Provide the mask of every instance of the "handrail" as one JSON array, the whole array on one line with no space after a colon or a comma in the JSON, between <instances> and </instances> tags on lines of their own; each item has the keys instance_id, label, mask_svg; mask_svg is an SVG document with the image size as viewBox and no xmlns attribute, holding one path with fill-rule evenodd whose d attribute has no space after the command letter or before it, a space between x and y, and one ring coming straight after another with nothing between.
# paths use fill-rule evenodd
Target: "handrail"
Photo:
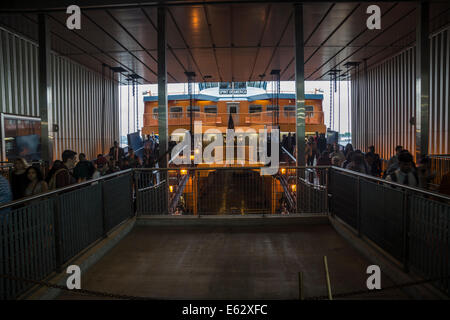
<instances>
[{"instance_id":1,"label":"handrail","mask_svg":"<svg viewBox=\"0 0 450 320\"><path fill-rule=\"evenodd\" d=\"M290 209L291 209L295 208L296 204L296 198L292 197L290 192L289 189L288 184L285 177L281 175L277 175L278 178L288 201L289 203Z\"/></svg>"},{"instance_id":2,"label":"handrail","mask_svg":"<svg viewBox=\"0 0 450 320\"><path fill-rule=\"evenodd\" d=\"M169 160L168 164L171 164L178 155L183 151L184 151L184 150L187 146L186 144L182 149L178 151L176 155Z\"/></svg>"},{"instance_id":3,"label":"handrail","mask_svg":"<svg viewBox=\"0 0 450 320\"><path fill-rule=\"evenodd\" d=\"M68 186L45 192L40 194L34 195L17 200L13 201L0 205L0 210L13 206L26 203L30 201L50 196L75 189L77 189L84 186L91 185L96 182L98 182L117 176L123 175L127 173L132 172L132 168L116 172L94 179L74 184Z\"/></svg>"},{"instance_id":4,"label":"handrail","mask_svg":"<svg viewBox=\"0 0 450 320\"><path fill-rule=\"evenodd\" d=\"M426 194L431 196L438 197L444 200L449 201L450 201L450 196L434 192L419 188L409 186L390 181L380 178L365 174L346 169L338 167L332 166L331 167L332 169L343 172L349 174L362 177L363 178L390 185L401 188L418 193Z\"/></svg>"},{"instance_id":5,"label":"handrail","mask_svg":"<svg viewBox=\"0 0 450 320\"><path fill-rule=\"evenodd\" d=\"M441 158L446 159L446 158L450 159L450 154L440 154L438 155L427 155L427 157L431 158L435 158L439 159Z\"/></svg>"},{"instance_id":6,"label":"handrail","mask_svg":"<svg viewBox=\"0 0 450 320\"><path fill-rule=\"evenodd\" d=\"M281 149L295 162L296 162L296 158L291 154L282 146L281 145Z\"/></svg>"},{"instance_id":7,"label":"handrail","mask_svg":"<svg viewBox=\"0 0 450 320\"><path fill-rule=\"evenodd\" d=\"M167 171L180 170L180 168L132 168L106 175L96 179L94 179L53 190L40 194L27 197L0 205L0 210L13 206L26 203L30 201L36 200L64 192L80 188L81 187L91 185L96 182L99 182L114 177L126 174L135 171L139 172L152 171ZM436 197L446 201L450 201L450 196L434 192L419 188L408 186L369 175L334 166L297 166L288 168L293 169L305 169L314 168L318 169L323 168L330 168L350 175L357 176L373 181L401 188L418 193ZM235 170L260 170L263 166L257 167L189 167L187 166L182 169L199 171L218 170L230 171Z\"/></svg>"}]
</instances>

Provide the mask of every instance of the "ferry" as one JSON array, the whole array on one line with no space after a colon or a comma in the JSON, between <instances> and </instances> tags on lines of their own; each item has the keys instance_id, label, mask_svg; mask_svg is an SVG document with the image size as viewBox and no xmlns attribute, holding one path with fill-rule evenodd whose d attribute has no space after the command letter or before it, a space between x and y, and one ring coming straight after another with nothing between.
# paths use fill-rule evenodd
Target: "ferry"
<instances>
[{"instance_id":1,"label":"ferry","mask_svg":"<svg viewBox=\"0 0 450 320\"><path fill-rule=\"evenodd\" d=\"M230 122L231 116L234 129L245 129L252 128L256 130L276 126L280 131L281 136L295 133L296 129L295 93L284 93L274 94L267 90L267 81L255 81L253 82L212 82L196 83L192 94L183 93L168 95L168 129L171 136L176 129L191 130L191 112L193 121L201 121L203 131L213 128L218 129L225 134ZM305 109L306 113L305 124L305 136L315 135L317 132L326 134L326 127L324 123L324 115L322 107L323 95L315 93L305 93ZM144 96L144 118L141 134L146 135L158 135L158 96L152 94Z\"/></svg>"}]
</instances>

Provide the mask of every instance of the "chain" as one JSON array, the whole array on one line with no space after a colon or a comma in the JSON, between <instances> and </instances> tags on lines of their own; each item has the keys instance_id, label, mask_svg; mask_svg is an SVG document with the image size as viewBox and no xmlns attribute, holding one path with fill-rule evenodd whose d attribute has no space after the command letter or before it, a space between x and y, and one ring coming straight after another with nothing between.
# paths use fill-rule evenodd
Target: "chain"
<instances>
[{"instance_id":1,"label":"chain","mask_svg":"<svg viewBox=\"0 0 450 320\"><path fill-rule=\"evenodd\" d=\"M127 300L162 300L157 298L123 295L106 292L97 291L84 289L70 289L65 286L63 286L47 282L23 278L10 275L0 274L0 278L10 279L12 280L31 283L47 287L59 289L73 293L77 294L86 295L91 295L104 297L120 299Z\"/></svg>"},{"instance_id":2,"label":"chain","mask_svg":"<svg viewBox=\"0 0 450 320\"><path fill-rule=\"evenodd\" d=\"M83 289L70 289L65 286L63 286L47 282L23 278L10 275L0 274L0 278L2 278L31 283L42 286L49 287L71 292L72 293L84 295L91 295L112 298L127 300L163 300L158 298L135 296L115 294L113 293L98 291ZM367 289L335 294L333 294L333 298L343 298L363 294L372 294L384 291L403 288L442 280L450 278L450 276L444 277L417 281L394 285L378 289L371 290ZM315 296L306 298L303 300L325 300L329 297L324 295L325 296Z\"/></svg>"},{"instance_id":3,"label":"chain","mask_svg":"<svg viewBox=\"0 0 450 320\"><path fill-rule=\"evenodd\" d=\"M417 281L400 284L389 286L379 289L372 289L374 290L367 289L359 290L343 293L333 294L333 298L342 298L356 295L365 294L369 293L370 294L378 293L384 291L403 288L411 286L414 286L427 283L438 281L450 278L450 276L446 276L448 277L443 277L431 279ZM321 300L328 299L328 298L327 294L326 296L318 296L305 298L305 300Z\"/></svg>"}]
</instances>

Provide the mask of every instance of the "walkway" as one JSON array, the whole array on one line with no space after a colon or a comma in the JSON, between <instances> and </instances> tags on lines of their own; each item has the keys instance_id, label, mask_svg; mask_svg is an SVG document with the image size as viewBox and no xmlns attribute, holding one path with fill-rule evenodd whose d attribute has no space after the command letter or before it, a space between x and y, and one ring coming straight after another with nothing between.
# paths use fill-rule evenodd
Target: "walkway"
<instances>
[{"instance_id":1,"label":"walkway","mask_svg":"<svg viewBox=\"0 0 450 320\"><path fill-rule=\"evenodd\" d=\"M298 271L304 271L305 291L306 297L326 294L323 260L325 254L328 258L330 275L333 292L343 292L364 289L366 281L366 267L371 264L354 249L328 225L297 225L299 226L251 227L137 227L102 259L82 276L82 288L121 294L169 299L298 299ZM395 290L364 296L364 298L407 299L408 297L403 291ZM75 295L65 292L58 298L62 299L98 298ZM392 285L392 281L383 275L382 286Z\"/></svg>"}]
</instances>

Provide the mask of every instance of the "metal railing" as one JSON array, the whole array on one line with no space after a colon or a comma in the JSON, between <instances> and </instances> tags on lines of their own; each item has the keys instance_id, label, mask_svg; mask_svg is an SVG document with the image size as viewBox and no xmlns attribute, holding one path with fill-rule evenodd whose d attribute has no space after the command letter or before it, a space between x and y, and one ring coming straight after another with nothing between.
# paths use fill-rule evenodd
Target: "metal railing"
<instances>
[{"instance_id":1,"label":"metal railing","mask_svg":"<svg viewBox=\"0 0 450 320\"><path fill-rule=\"evenodd\" d=\"M62 266L96 241L106 236L109 231L123 221L134 215L132 192L132 174L130 169L96 179L19 200L0 206L0 274L36 280L41 280L53 273L61 271ZM16 299L32 286L27 283L4 278L0 278L0 299Z\"/></svg>"},{"instance_id":2,"label":"metal railing","mask_svg":"<svg viewBox=\"0 0 450 320\"><path fill-rule=\"evenodd\" d=\"M242 215L253 214L269 214L310 213L327 214L327 201L326 186L319 185L321 176L326 176L326 168L316 168L312 170L305 167L291 167L281 168L276 175L261 175L261 167L195 167L162 169L156 168L134 170L135 180L138 187L136 198L137 215L150 214L160 215L164 214L207 215L236 214ZM157 172L162 177L160 183L155 183ZM296 200L300 198L298 206Z\"/></svg>"},{"instance_id":3,"label":"metal railing","mask_svg":"<svg viewBox=\"0 0 450 320\"><path fill-rule=\"evenodd\" d=\"M450 260L450 197L425 190L406 186L336 167L332 167L329 176L330 210L331 214L339 218L352 228L360 236L365 236L397 260L403 264L405 271L412 270L427 279L434 278L443 279L433 283L439 288L450 295Z\"/></svg>"},{"instance_id":4,"label":"metal railing","mask_svg":"<svg viewBox=\"0 0 450 320\"><path fill-rule=\"evenodd\" d=\"M450 271L450 197L425 190L409 187L337 167L282 167L275 175L261 175L261 167L240 167L206 167L134 169L123 171L97 179L34 196L0 206L0 274L8 274L18 277L40 280L59 270L62 266L97 240L102 238L115 226L133 215L156 214L210 215L215 214L287 214L292 213L331 214L350 226L359 236L364 236L404 265L405 270L412 270L427 279L443 279L433 283L449 295L450 291L449 275ZM0 278L0 299L14 299L30 288L23 283ZM136 210L133 209L133 198L136 194Z\"/></svg>"},{"instance_id":5,"label":"metal railing","mask_svg":"<svg viewBox=\"0 0 450 320\"><path fill-rule=\"evenodd\" d=\"M450 172L450 155L429 155L429 157L431 161L431 170L435 172L437 174L431 182L433 185L438 186L441 184L443 176L448 173Z\"/></svg>"}]
</instances>

